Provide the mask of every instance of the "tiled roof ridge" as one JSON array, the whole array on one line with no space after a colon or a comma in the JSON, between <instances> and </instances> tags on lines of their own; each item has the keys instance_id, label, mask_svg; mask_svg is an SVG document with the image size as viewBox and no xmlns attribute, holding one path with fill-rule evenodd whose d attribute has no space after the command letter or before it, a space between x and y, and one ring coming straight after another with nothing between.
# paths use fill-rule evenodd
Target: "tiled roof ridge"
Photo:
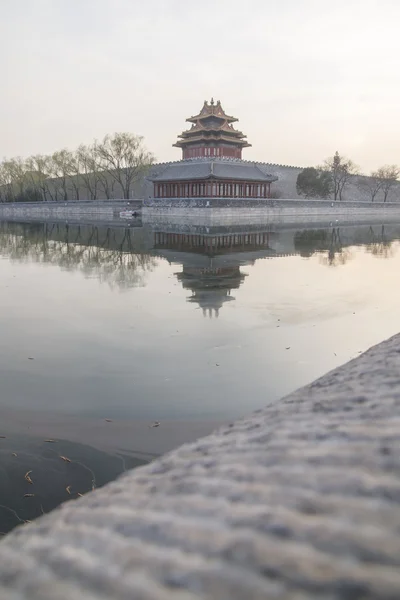
<instances>
[{"instance_id":1,"label":"tiled roof ridge","mask_svg":"<svg viewBox=\"0 0 400 600\"><path fill-rule=\"evenodd\" d=\"M236 158L222 157L197 157L195 158L190 158L174 161L167 161L153 164L153 166L167 166L180 163L201 162L206 162L218 160L218 161L235 162L271 167L278 167L289 168L303 170L307 167L303 167L291 165L287 165L276 163L271 163L259 161L251 160L245 160Z\"/></svg>"}]
</instances>

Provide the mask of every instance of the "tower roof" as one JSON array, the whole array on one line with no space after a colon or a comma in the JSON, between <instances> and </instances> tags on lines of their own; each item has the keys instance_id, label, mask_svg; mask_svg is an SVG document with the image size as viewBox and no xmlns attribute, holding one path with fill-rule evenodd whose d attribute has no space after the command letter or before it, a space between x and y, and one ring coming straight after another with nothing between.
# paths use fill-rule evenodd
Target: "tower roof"
<instances>
[{"instance_id":1,"label":"tower roof","mask_svg":"<svg viewBox=\"0 0 400 600\"><path fill-rule=\"evenodd\" d=\"M197 115L187 118L186 121L192 123L191 128L183 132L178 136L178 140L173 146L184 148L193 144L205 145L222 143L240 148L252 146L247 142L245 135L240 131L235 129L232 123L239 119L226 114L219 100L215 103L212 98L209 104L206 100L201 110Z\"/></svg>"},{"instance_id":2,"label":"tower roof","mask_svg":"<svg viewBox=\"0 0 400 600\"><path fill-rule=\"evenodd\" d=\"M222 107L221 103L219 100L215 103L213 97L209 103L205 100L202 108L199 114L190 117L186 119L186 121L195 123L199 120L201 120L212 116L223 119L229 122L235 122L239 120L232 116L227 115Z\"/></svg>"}]
</instances>

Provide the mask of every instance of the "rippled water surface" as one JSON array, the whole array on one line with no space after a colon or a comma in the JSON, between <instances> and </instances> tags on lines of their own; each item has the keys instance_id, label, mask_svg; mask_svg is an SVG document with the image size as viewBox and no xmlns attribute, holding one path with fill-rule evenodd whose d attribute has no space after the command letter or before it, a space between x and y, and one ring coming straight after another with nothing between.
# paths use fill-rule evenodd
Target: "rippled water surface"
<instances>
[{"instance_id":1,"label":"rippled water surface","mask_svg":"<svg viewBox=\"0 0 400 600\"><path fill-rule=\"evenodd\" d=\"M400 270L400 224L324 227L275 224L212 228L151 224L132 227L26 223L0 223L0 494L0 532L49 510L55 505L116 477L123 470L143 463L178 444L190 440L286 394L400 330L398 274ZM160 427L149 426L159 420Z\"/></svg>"}]
</instances>

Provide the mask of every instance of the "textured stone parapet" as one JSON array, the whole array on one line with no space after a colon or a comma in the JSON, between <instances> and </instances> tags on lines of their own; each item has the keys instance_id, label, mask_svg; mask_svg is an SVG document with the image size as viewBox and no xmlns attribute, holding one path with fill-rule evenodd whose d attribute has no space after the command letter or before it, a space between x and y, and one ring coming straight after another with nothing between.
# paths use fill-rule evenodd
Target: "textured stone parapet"
<instances>
[{"instance_id":1,"label":"textured stone parapet","mask_svg":"<svg viewBox=\"0 0 400 600\"><path fill-rule=\"evenodd\" d=\"M341 215L351 213L366 213L377 214L381 213L400 214L400 203L364 202L353 202L349 201L335 202L326 200L282 199L209 198L149 198L144 201L143 206L144 210L151 210L202 209L216 210L221 209L254 209L272 213L309 214L333 214Z\"/></svg>"},{"instance_id":2,"label":"textured stone parapet","mask_svg":"<svg viewBox=\"0 0 400 600\"><path fill-rule=\"evenodd\" d=\"M271 221L276 222L287 220L300 222L319 223L324 220L327 225L335 223L371 223L379 220L389 222L400 218L400 203L342 202L336 202L313 200L291 200L223 199L213 199L196 198L192 199L149 199L144 202L142 213L144 222L151 222L165 220L180 222L185 221L200 225L229 225L237 223L253 222L261 220L266 223Z\"/></svg>"},{"instance_id":3,"label":"textured stone parapet","mask_svg":"<svg viewBox=\"0 0 400 600\"><path fill-rule=\"evenodd\" d=\"M41 221L49 220L58 221L64 221L68 220L75 221L85 220L106 221L119 218L120 211L130 208L141 208L142 200L105 200L103 201L83 201L24 203L8 203L0 204L0 219L7 220L21 220L25 219Z\"/></svg>"},{"instance_id":4,"label":"textured stone parapet","mask_svg":"<svg viewBox=\"0 0 400 600\"><path fill-rule=\"evenodd\" d=\"M268 403L264 409L199 441L185 446L76 501L72 501L33 524L21 526L0 543L0 598L4 600L83 599L98 600L102 598L155 600L196 599L252 599L399 600L400 589L400 336L396 336L279 402Z\"/></svg>"}]
</instances>

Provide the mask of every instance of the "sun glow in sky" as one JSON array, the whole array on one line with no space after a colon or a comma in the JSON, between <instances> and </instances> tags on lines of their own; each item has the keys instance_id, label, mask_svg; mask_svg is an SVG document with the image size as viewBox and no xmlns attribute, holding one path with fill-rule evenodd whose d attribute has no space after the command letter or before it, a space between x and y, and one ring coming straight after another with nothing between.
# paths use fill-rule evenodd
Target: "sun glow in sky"
<instances>
[{"instance_id":1,"label":"sun glow in sky","mask_svg":"<svg viewBox=\"0 0 400 600\"><path fill-rule=\"evenodd\" d=\"M144 136L148 147L160 161L180 159L181 152L172 146L178 133L187 127L185 118L198 112L206 98L220 99L227 113L239 117L238 128L246 134L253 147L244 151L243 158L301 166L316 165L336 150L351 157L365 173L385 163L400 163L400 80L398 68L400 51L400 1L393 0L193 0L15 0L1 3L0 44L0 70L2 77L0 100L0 157L52 152L63 147L71 148L116 131L130 131Z\"/></svg>"}]
</instances>

